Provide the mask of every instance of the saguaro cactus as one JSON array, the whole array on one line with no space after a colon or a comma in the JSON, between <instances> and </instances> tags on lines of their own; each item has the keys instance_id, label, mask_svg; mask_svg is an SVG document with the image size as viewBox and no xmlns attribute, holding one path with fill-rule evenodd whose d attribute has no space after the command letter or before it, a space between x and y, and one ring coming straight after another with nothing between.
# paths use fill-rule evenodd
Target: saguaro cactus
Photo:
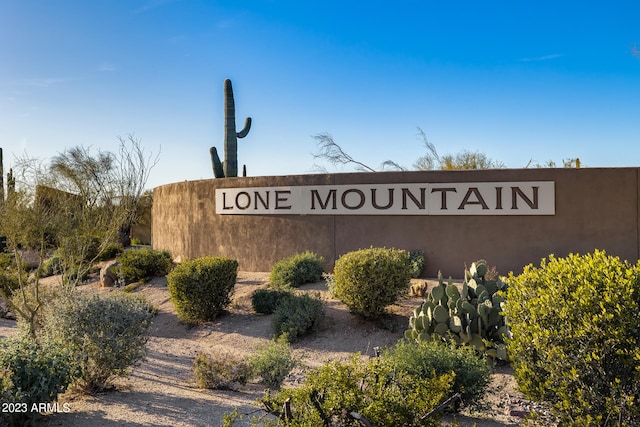
<instances>
[{"instance_id":1,"label":"saguaro cactus","mask_svg":"<svg viewBox=\"0 0 640 427\"><path fill-rule=\"evenodd\" d=\"M4 176L3 161L3 155L2 148L0 148L0 206L4 201L5 200L4 193L4 181L3 174Z\"/></svg>"},{"instance_id":2,"label":"saguaro cactus","mask_svg":"<svg viewBox=\"0 0 640 427\"><path fill-rule=\"evenodd\" d=\"M15 177L14 177L12 168L10 168L8 173L7 176L7 199L12 199L15 194Z\"/></svg>"},{"instance_id":3,"label":"saguaro cactus","mask_svg":"<svg viewBox=\"0 0 640 427\"><path fill-rule=\"evenodd\" d=\"M251 125L251 117L246 117L244 127L240 132L236 132L235 115L235 105L231 80L226 79L224 83L224 113L225 117L224 124L224 162L221 162L218 155L215 147L210 147L210 153L214 175L216 178L229 177L238 177L237 147L237 138L244 138L249 132Z\"/></svg>"}]
</instances>

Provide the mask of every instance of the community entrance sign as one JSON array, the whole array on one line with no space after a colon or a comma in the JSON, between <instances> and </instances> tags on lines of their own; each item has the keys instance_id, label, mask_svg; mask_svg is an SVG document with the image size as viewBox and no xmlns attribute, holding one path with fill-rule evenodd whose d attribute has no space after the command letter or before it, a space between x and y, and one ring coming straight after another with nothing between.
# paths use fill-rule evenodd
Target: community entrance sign
<instances>
[{"instance_id":1,"label":"community entrance sign","mask_svg":"<svg viewBox=\"0 0 640 427\"><path fill-rule=\"evenodd\" d=\"M216 214L227 215L401 215L555 215L555 183L551 181L535 181L531 182L483 182L461 183L404 183L382 184L330 185L229 188L215 189Z\"/></svg>"}]
</instances>

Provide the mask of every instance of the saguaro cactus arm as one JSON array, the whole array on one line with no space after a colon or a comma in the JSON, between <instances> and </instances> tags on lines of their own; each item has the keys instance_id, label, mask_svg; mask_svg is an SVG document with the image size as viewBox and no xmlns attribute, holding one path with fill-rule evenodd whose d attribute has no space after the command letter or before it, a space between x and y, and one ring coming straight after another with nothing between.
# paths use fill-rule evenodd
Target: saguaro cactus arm
<instances>
[{"instance_id":1,"label":"saguaro cactus arm","mask_svg":"<svg viewBox=\"0 0 640 427\"><path fill-rule=\"evenodd\" d=\"M210 150L210 155L215 179L216 178L224 178L224 170L222 162L221 162L217 153L217 149L215 147L211 147Z\"/></svg>"},{"instance_id":2,"label":"saguaro cactus arm","mask_svg":"<svg viewBox=\"0 0 640 427\"><path fill-rule=\"evenodd\" d=\"M251 127L252 120L251 117L247 117L245 120L244 128L239 132L237 134L237 138L244 138L248 133Z\"/></svg>"}]
</instances>

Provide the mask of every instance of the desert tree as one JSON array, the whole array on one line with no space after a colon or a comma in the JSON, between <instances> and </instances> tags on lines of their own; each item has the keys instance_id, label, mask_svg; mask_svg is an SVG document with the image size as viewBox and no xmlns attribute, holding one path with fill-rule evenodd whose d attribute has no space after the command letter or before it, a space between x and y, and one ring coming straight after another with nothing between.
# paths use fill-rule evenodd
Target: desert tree
<instances>
[{"instance_id":1,"label":"desert tree","mask_svg":"<svg viewBox=\"0 0 640 427\"><path fill-rule=\"evenodd\" d=\"M531 159L524 168L556 168L560 167L555 161L549 160L541 164L535 160ZM562 168L574 168L579 169L581 166L581 162L579 158L575 157L576 158L568 158L562 159Z\"/></svg>"},{"instance_id":2,"label":"desert tree","mask_svg":"<svg viewBox=\"0 0 640 427\"><path fill-rule=\"evenodd\" d=\"M490 169L495 169L504 168L505 166L502 162L496 161L490 158L485 154L478 151L463 150L452 155L450 154L443 156L440 160L440 169L445 170L467 170Z\"/></svg>"},{"instance_id":3,"label":"desert tree","mask_svg":"<svg viewBox=\"0 0 640 427\"><path fill-rule=\"evenodd\" d=\"M472 169L492 169L505 167L503 163L493 160L483 153L464 150L455 154L439 155L434 144L430 142L422 129L418 127L418 136L423 142L426 152L416 160L413 166L415 170L449 170ZM314 158L325 161L332 165L355 165L356 170L366 172L375 172L375 169L355 159L345 152L341 146L335 142L331 135L327 133L322 133L312 137L316 140L317 152L313 154ZM394 170L405 171L410 170L392 160L385 160L381 166L381 170ZM315 168L326 172L326 168L316 166Z\"/></svg>"},{"instance_id":4,"label":"desert tree","mask_svg":"<svg viewBox=\"0 0 640 427\"><path fill-rule=\"evenodd\" d=\"M336 143L331 135L325 132L312 136L316 140L317 152L313 155L314 159L318 159L325 161L334 166L341 165L355 165L356 170L363 172L375 172L375 169L355 159L344 151L340 145ZM326 173L326 168L315 164L315 168Z\"/></svg>"},{"instance_id":5,"label":"desert tree","mask_svg":"<svg viewBox=\"0 0 640 427\"><path fill-rule=\"evenodd\" d=\"M132 135L127 138L119 138L119 151L114 153L82 147L68 149L54 157L49 163L26 157L16 160L16 189L0 208L0 234L6 237L7 251L13 254L17 272L18 284L11 294L6 287L0 287L0 296L6 300L13 311L26 321L33 335L36 331L38 315L45 299L40 281L44 264L54 252L62 280L61 291L70 291L83 280L107 245L120 240L120 235L136 221L139 210L137 206L143 194L149 172L158 161L158 157L146 153L139 139Z\"/></svg>"},{"instance_id":6,"label":"desert tree","mask_svg":"<svg viewBox=\"0 0 640 427\"><path fill-rule=\"evenodd\" d=\"M75 147L60 154L53 159L50 168L53 188L80 196L88 204L89 212L95 208L105 208L113 210L114 205L119 207L114 210L115 215L111 216L105 215L109 220L120 221L120 227L118 231L120 241L126 246L130 245L129 234L132 224L137 220L140 213L139 205L143 196L150 171L157 162L159 156L147 155L135 135L129 135L127 139L118 136L120 142L118 154L100 151L94 154L87 147Z\"/></svg>"}]
</instances>

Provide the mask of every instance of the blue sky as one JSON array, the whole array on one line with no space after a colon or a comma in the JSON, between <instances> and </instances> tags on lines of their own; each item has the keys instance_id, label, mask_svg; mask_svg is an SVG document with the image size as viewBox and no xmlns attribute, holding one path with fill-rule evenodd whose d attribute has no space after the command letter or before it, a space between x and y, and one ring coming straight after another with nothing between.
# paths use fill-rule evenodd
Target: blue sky
<instances>
[{"instance_id":1,"label":"blue sky","mask_svg":"<svg viewBox=\"0 0 640 427\"><path fill-rule=\"evenodd\" d=\"M8 169L17 154L48 158L67 148L79 145L116 151L117 137L135 133L148 151L161 152L160 161L151 173L148 186L213 177L208 150L213 145L223 151L223 80L230 77L234 85L237 123L240 128L246 115L254 119L249 136L239 141L239 163L247 165L249 176L313 173L314 135L327 132L354 157L376 168L388 158L409 167L425 152L416 131L419 126L442 154L476 149L512 168L524 167L530 160L561 162L563 158L576 157L587 167L640 166L640 59L630 54L635 42L640 42L640 4L636 1L402 1L324 1L59 0L0 0L0 142Z\"/></svg>"}]
</instances>

